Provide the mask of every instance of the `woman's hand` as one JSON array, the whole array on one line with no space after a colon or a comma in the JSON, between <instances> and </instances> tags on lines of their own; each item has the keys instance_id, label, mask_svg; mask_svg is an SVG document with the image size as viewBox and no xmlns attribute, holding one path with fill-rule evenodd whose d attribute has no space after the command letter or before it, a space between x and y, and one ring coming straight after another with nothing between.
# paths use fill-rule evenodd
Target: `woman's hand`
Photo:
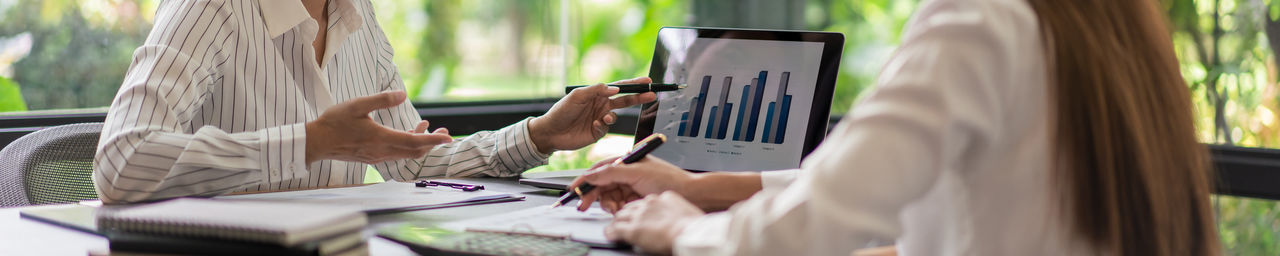
<instances>
[{"instance_id":1,"label":"woman's hand","mask_svg":"<svg viewBox=\"0 0 1280 256\"><path fill-rule=\"evenodd\" d=\"M535 118L529 122L530 137L539 151L545 154L549 154L557 150L574 150L594 143L608 132L610 125L616 122L618 117L612 110L649 102L656 100L656 94L649 92L613 98L620 90L616 87L610 87L603 84L595 85L576 89L558 101L545 115ZM651 79L643 77L613 82L617 84L637 84L650 83Z\"/></svg>"},{"instance_id":2,"label":"woman's hand","mask_svg":"<svg viewBox=\"0 0 1280 256\"><path fill-rule=\"evenodd\" d=\"M605 230L606 237L615 241L626 241L646 253L670 254L675 240L689 223L705 213L677 193L668 191L657 195L650 195L627 205L615 214L614 220Z\"/></svg>"},{"instance_id":3,"label":"woman's hand","mask_svg":"<svg viewBox=\"0 0 1280 256\"><path fill-rule=\"evenodd\" d=\"M584 212L594 201L600 201L603 209L608 212L615 213L629 202L637 200L645 196L660 193L666 191L679 191L687 183L693 179L692 174L661 159L654 157L647 157L637 162L630 164L615 164L616 157L597 162L590 171L574 180L569 186L570 190L586 183L597 187L582 197L578 209Z\"/></svg>"},{"instance_id":4,"label":"woman's hand","mask_svg":"<svg viewBox=\"0 0 1280 256\"><path fill-rule=\"evenodd\" d=\"M315 120L306 123L306 150L305 155L307 163L328 159L366 163L370 164L400 159L421 157L438 145L453 141L446 129L441 128L431 133L425 133L428 125L426 121L419 123L414 131L397 131L374 122L369 116L370 112L380 109L392 108L402 103L407 98L404 91L389 91L368 96L356 98L333 106L327 109Z\"/></svg>"}]
</instances>

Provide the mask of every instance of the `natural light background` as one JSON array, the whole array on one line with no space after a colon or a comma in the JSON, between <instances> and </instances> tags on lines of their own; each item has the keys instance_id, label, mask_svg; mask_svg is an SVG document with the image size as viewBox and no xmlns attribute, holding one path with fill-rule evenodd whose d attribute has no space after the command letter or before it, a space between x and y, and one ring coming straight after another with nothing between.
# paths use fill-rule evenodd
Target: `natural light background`
<instances>
[{"instance_id":1,"label":"natural light background","mask_svg":"<svg viewBox=\"0 0 1280 256\"><path fill-rule=\"evenodd\" d=\"M646 74L656 31L663 26L691 25L697 19L693 5L710 3L772 3L759 0L373 0L379 21L395 48L397 65L415 103L560 97L563 85L612 81ZM36 113L101 112L109 104L137 47L150 29L157 0L0 0L0 115L24 115ZM1163 0L1172 28L1182 70L1193 93L1200 138L1206 143L1275 148L1280 146L1280 73L1273 49L1280 48L1280 0ZM881 64L897 45L903 25L919 2L913 0L776 0L802 3L802 29L843 32L847 37L832 113L845 113L864 89L872 85ZM1230 255L1280 255L1280 204L1266 200L1218 196L1219 230ZM583 168L603 157L619 154L630 147L630 137L617 135L584 150L555 153L550 164L535 171Z\"/></svg>"}]
</instances>

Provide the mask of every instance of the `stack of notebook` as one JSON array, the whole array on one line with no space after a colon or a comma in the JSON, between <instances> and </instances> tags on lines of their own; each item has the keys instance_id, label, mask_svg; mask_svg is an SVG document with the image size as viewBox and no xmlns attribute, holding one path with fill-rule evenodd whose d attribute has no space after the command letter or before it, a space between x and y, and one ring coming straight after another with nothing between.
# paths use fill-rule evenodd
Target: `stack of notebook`
<instances>
[{"instance_id":1,"label":"stack of notebook","mask_svg":"<svg viewBox=\"0 0 1280 256\"><path fill-rule=\"evenodd\" d=\"M272 202L195 199L177 199L169 201L98 214L97 221L98 229L107 235L112 253L172 254L195 255L367 255L367 243L362 231L367 222L365 213L350 207Z\"/></svg>"}]
</instances>

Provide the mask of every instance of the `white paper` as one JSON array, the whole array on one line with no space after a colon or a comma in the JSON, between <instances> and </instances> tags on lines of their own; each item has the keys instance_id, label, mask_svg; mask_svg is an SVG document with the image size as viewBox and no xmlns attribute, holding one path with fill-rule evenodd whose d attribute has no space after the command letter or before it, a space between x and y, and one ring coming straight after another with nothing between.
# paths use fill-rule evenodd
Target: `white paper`
<instances>
[{"instance_id":1,"label":"white paper","mask_svg":"<svg viewBox=\"0 0 1280 256\"><path fill-rule=\"evenodd\" d=\"M468 192L446 187L416 187L413 183L389 181L381 183L363 186L353 187L308 190L268 193L226 196L217 197L217 199L248 200L275 200L293 202L343 205L357 207L364 211L372 211L463 202L467 202L512 197L511 194L494 192L482 190Z\"/></svg>"},{"instance_id":2,"label":"white paper","mask_svg":"<svg viewBox=\"0 0 1280 256\"><path fill-rule=\"evenodd\" d=\"M614 217L596 206L585 212L578 212L575 207L560 207L552 208L544 206L540 206L523 210L502 214L446 223L440 226L445 228L462 231L470 230L477 231L496 231L559 236L569 237L577 241L596 244L608 244L612 243L604 236L604 229Z\"/></svg>"}]
</instances>

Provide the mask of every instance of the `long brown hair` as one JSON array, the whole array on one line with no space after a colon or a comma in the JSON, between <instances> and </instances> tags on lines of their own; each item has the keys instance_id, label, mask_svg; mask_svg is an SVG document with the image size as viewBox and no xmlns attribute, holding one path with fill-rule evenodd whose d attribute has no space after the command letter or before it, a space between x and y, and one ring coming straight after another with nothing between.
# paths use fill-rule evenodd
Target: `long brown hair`
<instances>
[{"instance_id":1,"label":"long brown hair","mask_svg":"<svg viewBox=\"0 0 1280 256\"><path fill-rule=\"evenodd\" d=\"M1029 0L1038 17L1048 59L1052 98L1057 115L1055 125L1057 168L1054 172L1070 229L1104 253L1115 255L1218 255L1220 249L1210 206L1211 172L1206 147L1196 141L1189 90L1181 75L1163 14L1154 0Z\"/></svg>"}]
</instances>

